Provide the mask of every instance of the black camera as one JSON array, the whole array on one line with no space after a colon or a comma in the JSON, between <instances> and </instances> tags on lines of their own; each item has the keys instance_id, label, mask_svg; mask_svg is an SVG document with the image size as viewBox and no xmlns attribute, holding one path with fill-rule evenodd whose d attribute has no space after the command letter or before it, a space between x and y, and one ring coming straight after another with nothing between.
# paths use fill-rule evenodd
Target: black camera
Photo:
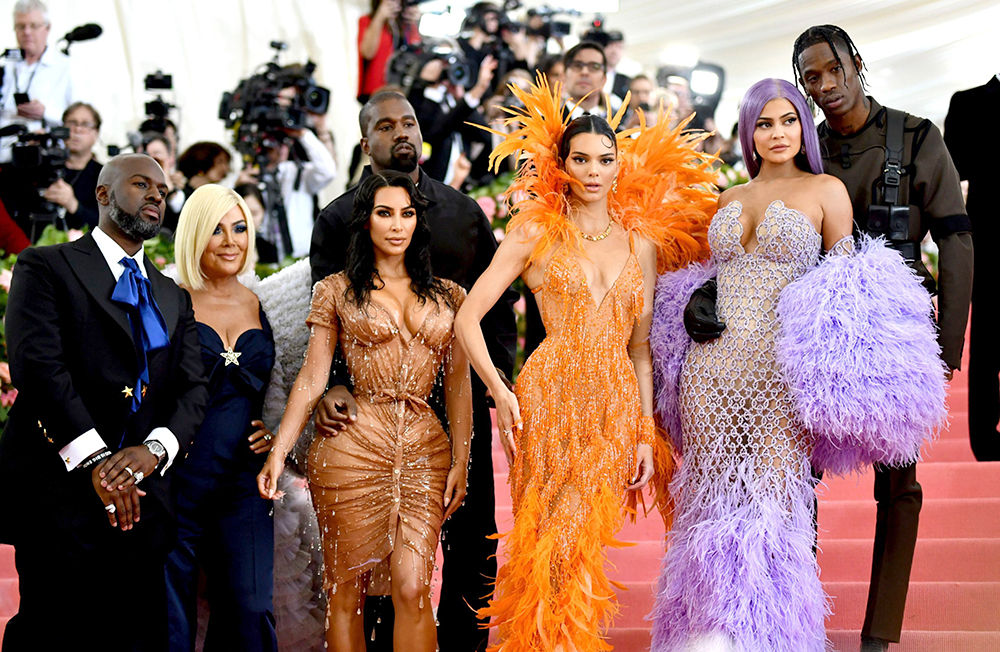
<instances>
[{"instance_id":1,"label":"black camera","mask_svg":"<svg viewBox=\"0 0 1000 652\"><path fill-rule=\"evenodd\" d=\"M387 64L386 84L400 86L407 94L418 79L424 66L431 61L440 60L444 65L442 73L451 84L468 89L472 88L476 82L471 73L471 68L466 61L462 50L456 45L446 40L436 40L426 39L420 43L404 45L394 53Z\"/></svg>"},{"instance_id":2,"label":"black camera","mask_svg":"<svg viewBox=\"0 0 1000 652\"><path fill-rule=\"evenodd\" d=\"M19 181L34 190L26 194L26 201L17 207L17 213L28 217L31 223L31 236L33 240L45 225L56 223L60 218L59 206L43 198L44 190L64 176L69 152L63 141L69 137L69 129L65 127L54 127L42 133L28 133L24 125L17 125L18 142L13 145L11 165L17 171Z\"/></svg>"},{"instance_id":3,"label":"black camera","mask_svg":"<svg viewBox=\"0 0 1000 652\"><path fill-rule=\"evenodd\" d=\"M273 41L270 46L276 51L273 60L265 65L254 75L241 81L234 91L223 93L218 117L225 121L225 126L234 131L234 145L240 153L264 167L267 157L267 150L278 145L286 139L286 131L307 128L307 113L324 114L329 110L330 91L316 84L313 76L316 66L313 62L284 66L278 65L278 54L288 46L280 41ZM294 95L282 95L283 90L294 87Z\"/></svg>"},{"instance_id":4,"label":"black camera","mask_svg":"<svg viewBox=\"0 0 1000 652\"><path fill-rule=\"evenodd\" d=\"M162 134L166 129L166 120L171 110L178 107L165 101L161 93L157 93L153 100L145 103L146 120L155 122L163 128L157 129ZM154 73L146 76L144 83L145 91L173 90L172 75L164 74L160 69Z\"/></svg>"}]
</instances>

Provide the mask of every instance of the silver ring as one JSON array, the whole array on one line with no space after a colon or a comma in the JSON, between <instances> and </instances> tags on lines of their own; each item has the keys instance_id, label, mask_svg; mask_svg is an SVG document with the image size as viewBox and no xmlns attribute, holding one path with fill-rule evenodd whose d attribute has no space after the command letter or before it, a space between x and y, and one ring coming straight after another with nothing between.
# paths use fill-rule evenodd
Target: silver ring
<instances>
[{"instance_id":1,"label":"silver ring","mask_svg":"<svg viewBox=\"0 0 1000 652\"><path fill-rule=\"evenodd\" d=\"M268 433L264 435L263 438L266 441L271 441L273 437L271 434Z\"/></svg>"},{"instance_id":2,"label":"silver ring","mask_svg":"<svg viewBox=\"0 0 1000 652\"><path fill-rule=\"evenodd\" d=\"M508 436L512 436L512 430L503 430L502 433L503 435Z\"/></svg>"},{"instance_id":3,"label":"silver ring","mask_svg":"<svg viewBox=\"0 0 1000 652\"><path fill-rule=\"evenodd\" d=\"M144 475L142 471L141 470L136 472L135 473L133 477L134 481L134 484L137 484L142 481L145 476Z\"/></svg>"},{"instance_id":4,"label":"silver ring","mask_svg":"<svg viewBox=\"0 0 1000 652\"><path fill-rule=\"evenodd\" d=\"M110 502L110 504L105 505L104 510L110 514L114 514L116 512L116 508L114 504Z\"/></svg>"},{"instance_id":5,"label":"silver ring","mask_svg":"<svg viewBox=\"0 0 1000 652\"><path fill-rule=\"evenodd\" d=\"M125 467L124 471L129 474L129 475L134 477L135 474L129 467Z\"/></svg>"}]
</instances>

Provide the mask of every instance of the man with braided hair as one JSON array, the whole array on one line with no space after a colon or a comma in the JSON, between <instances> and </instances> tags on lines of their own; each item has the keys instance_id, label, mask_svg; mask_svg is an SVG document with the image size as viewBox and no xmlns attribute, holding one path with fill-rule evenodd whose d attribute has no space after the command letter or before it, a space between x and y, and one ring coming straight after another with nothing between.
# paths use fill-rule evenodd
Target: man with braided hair
<instances>
[{"instance_id":1,"label":"man with braided hair","mask_svg":"<svg viewBox=\"0 0 1000 652\"><path fill-rule=\"evenodd\" d=\"M958 174L937 127L925 119L883 107L865 93L864 63L848 33L834 25L809 27L794 44L793 65L796 80L823 112L825 119L818 127L820 141L825 146L824 171L843 180L853 201L856 232L885 236L923 279L926 287L938 296L939 341L942 359L952 371L960 366L971 296L973 255L970 223L961 194ZM885 650L890 642L899 641L923 495L913 465L893 469L876 464L874 494L878 505L870 589L862 635L862 651ZM940 250L938 279L934 279L921 262L919 245L929 230ZM893 126L900 123L894 145Z\"/></svg>"}]
</instances>

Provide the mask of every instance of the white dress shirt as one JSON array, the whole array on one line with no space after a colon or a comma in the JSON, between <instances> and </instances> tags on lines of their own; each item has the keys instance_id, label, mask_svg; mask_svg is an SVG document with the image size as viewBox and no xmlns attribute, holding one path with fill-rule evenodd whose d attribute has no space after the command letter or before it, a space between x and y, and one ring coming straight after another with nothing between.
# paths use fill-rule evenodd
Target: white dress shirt
<instances>
[{"instance_id":1,"label":"white dress shirt","mask_svg":"<svg viewBox=\"0 0 1000 652\"><path fill-rule=\"evenodd\" d=\"M32 132L62 124L62 116L66 108L77 99L72 88L69 57L49 45L37 63L6 61L4 65L3 85L0 89L0 128L13 124L23 124ZM27 93L29 100L37 100L44 105L44 120L31 120L18 115L14 93ZM0 163L11 161L11 147L17 141L17 137L7 137L0 140Z\"/></svg>"},{"instance_id":2,"label":"white dress shirt","mask_svg":"<svg viewBox=\"0 0 1000 652\"><path fill-rule=\"evenodd\" d=\"M279 183L292 244L292 251L283 254L297 257L308 256L310 248L314 223L314 207L313 198L336 178L336 165L331 153L311 130L304 129L299 140L309 160L301 163L285 161L278 164L276 176ZM301 165L301 178L299 178L299 169ZM297 189L295 180L299 181Z\"/></svg>"},{"instance_id":3,"label":"white dress shirt","mask_svg":"<svg viewBox=\"0 0 1000 652\"><path fill-rule=\"evenodd\" d=\"M71 470L100 450L108 447L96 429L92 428L75 439L58 452L67 469ZM124 257L130 256L113 239L97 226L91 233L98 248L105 259L117 283L125 268L119 261ZM167 451L167 459L161 471L161 475L169 468L179 449L179 444L174 434L167 427L157 427L152 430L145 441L155 440L160 442ZM136 254L130 257L135 260L142 275L148 279L144 263L144 253L141 247Z\"/></svg>"}]
</instances>

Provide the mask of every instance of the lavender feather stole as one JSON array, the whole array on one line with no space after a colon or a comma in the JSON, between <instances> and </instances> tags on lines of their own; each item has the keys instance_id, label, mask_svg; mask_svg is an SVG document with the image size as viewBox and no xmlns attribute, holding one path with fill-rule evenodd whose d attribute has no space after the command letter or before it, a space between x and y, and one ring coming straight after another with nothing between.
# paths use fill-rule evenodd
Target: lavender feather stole
<instances>
[{"instance_id":1,"label":"lavender feather stole","mask_svg":"<svg viewBox=\"0 0 1000 652\"><path fill-rule=\"evenodd\" d=\"M824 262L789 284L780 294L777 310L781 328L776 344L777 361L796 403L796 412L804 427L817 437L812 463L816 468L842 475L877 462L898 466L918 460L921 444L934 436L946 422L944 365L940 360L930 296L898 253L886 247L884 241L865 238L860 242L854 255L827 257Z\"/></svg>"},{"instance_id":2,"label":"lavender feather stole","mask_svg":"<svg viewBox=\"0 0 1000 652\"><path fill-rule=\"evenodd\" d=\"M684 268L660 275L657 280L654 297L654 313L649 338L653 369L655 408L677 454L682 453L682 436L679 397L681 372L686 355L693 342L683 326L683 314L692 293L717 274L715 266L707 261L703 263L693 263Z\"/></svg>"}]
</instances>

